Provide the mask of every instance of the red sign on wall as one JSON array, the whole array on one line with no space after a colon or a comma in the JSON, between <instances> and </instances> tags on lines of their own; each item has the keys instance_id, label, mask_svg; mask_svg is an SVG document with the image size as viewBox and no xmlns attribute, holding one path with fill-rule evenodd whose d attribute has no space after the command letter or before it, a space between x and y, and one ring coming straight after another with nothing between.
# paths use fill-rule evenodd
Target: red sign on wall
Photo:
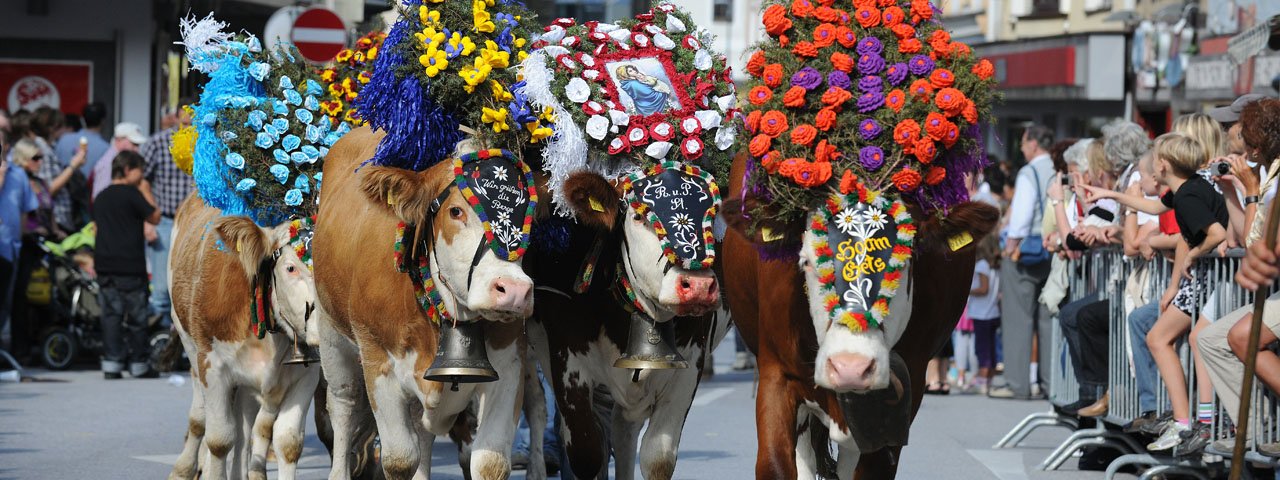
<instances>
[{"instance_id":1,"label":"red sign on wall","mask_svg":"<svg viewBox=\"0 0 1280 480\"><path fill-rule=\"evenodd\" d=\"M1071 86L1075 84L1075 47L1066 46L1025 52L990 55L986 57L992 62L998 64L1003 61L1006 66L1005 76L999 86L1007 88L1059 86Z\"/></svg>"},{"instance_id":2,"label":"red sign on wall","mask_svg":"<svg viewBox=\"0 0 1280 480\"><path fill-rule=\"evenodd\" d=\"M31 111L43 106L47 106L69 113L79 113L91 99L92 71L92 63L76 61L51 61L16 59L0 59L0 101L10 113L25 109Z\"/></svg>"}]
</instances>

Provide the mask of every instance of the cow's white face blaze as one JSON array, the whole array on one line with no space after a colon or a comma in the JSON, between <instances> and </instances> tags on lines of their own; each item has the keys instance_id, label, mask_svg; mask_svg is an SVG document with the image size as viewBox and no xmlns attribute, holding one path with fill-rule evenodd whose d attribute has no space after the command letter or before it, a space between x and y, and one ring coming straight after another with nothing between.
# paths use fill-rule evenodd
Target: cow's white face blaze
<instances>
[{"instance_id":1,"label":"cow's white face blaze","mask_svg":"<svg viewBox=\"0 0 1280 480\"><path fill-rule=\"evenodd\" d=\"M670 264L664 252L659 236L650 222L628 205L624 205L622 227L625 243L622 254L626 272L639 300L657 317L664 319L677 315L686 316L702 315L717 308L720 300L717 281L710 270L693 271Z\"/></svg>"},{"instance_id":2,"label":"cow's white face blaze","mask_svg":"<svg viewBox=\"0 0 1280 480\"><path fill-rule=\"evenodd\" d=\"M513 321L527 318L533 311L533 281L523 270L521 260L509 261L500 258L486 245L484 225L474 210L467 205L458 189L450 185L451 192L434 217L434 244L431 248L430 265L443 301L451 315L462 321L483 319L501 321ZM479 261L473 265L477 252L483 248Z\"/></svg>"},{"instance_id":3,"label":"cow's white face blaze","mask_svg":"<svg viewBox=\"0 0 1280 480\"><path fill-rule=\"evenodd\" d=\"M310 318L317 301L317 296L312 272L285 237L284 242L277 242L279 256L275 258L272 270L273 300L273 311L276 316L277 324L287 332L292 338L296 338L312 346L319 346L319 333L317 323ZM287 230L287 225L276 228Z\"/></svg>"}]
</instances>

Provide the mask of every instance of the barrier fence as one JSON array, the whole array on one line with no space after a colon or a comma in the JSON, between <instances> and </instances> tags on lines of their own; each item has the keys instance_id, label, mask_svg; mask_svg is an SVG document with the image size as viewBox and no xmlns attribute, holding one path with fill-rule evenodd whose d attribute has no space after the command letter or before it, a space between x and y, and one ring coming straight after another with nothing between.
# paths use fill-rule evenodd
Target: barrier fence
<instances>
[{"instance_id":1,"label":"barrier fence","mask_svg":"<svg viewBox=\"0 0 1280 480\"><path fill-rule=\"evenodd\" d=\"M1171 261L1159 257L1149 260L1127 257L1117 248L1092 250L1080 258L1067 262L1068 288L1067 304L1096 295L1098 301L1108 302L1108 412L1091 428L1080 429L1080 419L1063 411L1062 407L1078 401L1080 387L1059 318L1054 318L1048 343L1040 348L1051 348L1047 394L1051 407L1049 411L1030 415L1013 428L993 448L1015 448L1035 429L1045 426L1065 427L1074 431L1039 466L1046 470L1057 469L1076 452L1086 447L1101 447L1115 449L1122 453L1108 468L1107 479L1112 478L1118 470L1129 465L1148 465L1141 478L1175 474L1206 479L1222 470L1231 453L1207 449L1205 453L1180 457L1146 452L1146 439L1123 433L1121 428L1143 414L1139 401L1139 386L1134 367L1134 344L1145 345L1141 332L1133 332L1127 318L1132 310L1152 302L1159 302L1171 276ZM1193 323L1203 316L1212 321L1253 302L1255 294L1242 288L1233 280L1245 251L1238 249L1220 257L1215 255L1198 258L1191 268L1203 276L1201 295L1193 315ZM1248 461L1280 466L1280 460L1262 455L1256 448L1261 444L1280 442L1280 399L1260 382L1255 382L1253 394L1254 408L1251 417ZM1189 344L1185 334L1177 349L1185 371L1191 416L1194 420L1198 398L1195 371ZM1215 394L1214 405L1216 413L1211 430L1213 439L1231 438L1233 431L1228 413L1222 409ZM1157 379L1154 390L1158 412L1162 414L1170 409L1165 384Z\"/></svg>"}]
</instances>

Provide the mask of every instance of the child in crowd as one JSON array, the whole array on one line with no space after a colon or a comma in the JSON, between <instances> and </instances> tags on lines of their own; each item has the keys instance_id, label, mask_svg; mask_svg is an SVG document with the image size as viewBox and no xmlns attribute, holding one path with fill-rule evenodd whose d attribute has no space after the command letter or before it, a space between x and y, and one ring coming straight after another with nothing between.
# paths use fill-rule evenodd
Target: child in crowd
<instances>
[{"instance_id":1,"label":"child in crowd","mask_svg":"<svg viewBox=\"0 0 1280 480\"><path fill-rule=\"evenodd\" d=\"M1193 433L1185 377L1175 346L1178 339L1190 330L1193 315L1203 302L1203 285L1207 272L1192 267L1196 258L1215 249L1227 238L1228 214L1224 199L1209 182L1197 173L1204 163L1205 150L1196 139L1179 133L1168 133L1157 138L1155 144L1154 178L1169 189L1158 201L1083 185L1091 198L1114 198L1126 206L1151 214L1160 214L1172 209L1183 241L1178 244L1173 267L1173 278L1160 303L1161 314L1154 327L1148 334L1147 342L1169 395L1175 421L1147 449L1155 451L1176 447L1186 438L1191 438L1209 426L1198 421Z\"/></svg>"},{"instance_id":2,"label":"child in crowd","mask_svg":"<svg viewBox=\"0 0 1280 480\"><path fill-rule=\"evenodd\" d=\"M98 229L95 258L103 307L101 319L104 347L102 370L106 379L119 379L127 359L132 377L137 378L156 378L159 374L149 366L149 348L147 342L148 284L143 223L159 224L161 215L148 183L143 178L144 159L136 152L124 151L114 158L112 166L112 184L104 189L94 201L93 215Z\"/></svg>"},{"instance_id":3,"label":"child in crowd","mask_svg":"<svg viewBox=\"0 0 1280 480\"><path fill-rule=\"evenodd\" d=\"M983 395L987 393L995 371L996 359L997 331L1000 326L999 279L1000 246L998 234L992 234L982 239L978 245L977 256L968 302L967 313L973 325L973 343L978 369L973 379L974 390Z\"/></svg>"}]
</instances>

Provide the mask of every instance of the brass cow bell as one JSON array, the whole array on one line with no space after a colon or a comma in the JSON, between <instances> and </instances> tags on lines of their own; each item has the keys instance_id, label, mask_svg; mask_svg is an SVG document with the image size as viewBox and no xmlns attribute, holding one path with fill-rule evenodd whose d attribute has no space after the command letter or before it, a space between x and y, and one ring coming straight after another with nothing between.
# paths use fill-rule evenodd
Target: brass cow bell
<instances>
[{"instance_id":1,"label":"brass cow bell","mask_svg":"<svg viewBox=\"0 0 1280 480\"><path fill-rule=\"evenodd\" d=\"M630 324L627 348L615 362L613 367L632 369L677 369L688 368L688 363L674 346L674 322L657 322L642 314L633 314Z\"/></svg>"},{"instance_id":2,"label":"brass cow bell","mask_svg":"<svg viewBox=\"0 0 1280 480\"><path fill-rule=\"evenodd\" d=\"M291 356L280 363L283 365L302 365L306 368L311 363L316 363L321 360L315 348L309 345L301 344L298 337L303 334L298 332L294 332L292 350ZM307 303L304 315L304 326L308 323L311 315L314 311L315 307L313 303Z\"/></svg>"},{"instance_id":3,"label":"brass cow bell","mask_svg":"<svg viewBox=\"0 0 1280 480\"><path fill-rule=\"evenodd\" d=\"M436 356L432 364L425 373L423 379L451 384L451 390L457 391L459 383L477 383L497 381L499 377L487 358L483 327L480 321L455 323L446 321L441 324Z\"/></svg>"}]
</instances>

